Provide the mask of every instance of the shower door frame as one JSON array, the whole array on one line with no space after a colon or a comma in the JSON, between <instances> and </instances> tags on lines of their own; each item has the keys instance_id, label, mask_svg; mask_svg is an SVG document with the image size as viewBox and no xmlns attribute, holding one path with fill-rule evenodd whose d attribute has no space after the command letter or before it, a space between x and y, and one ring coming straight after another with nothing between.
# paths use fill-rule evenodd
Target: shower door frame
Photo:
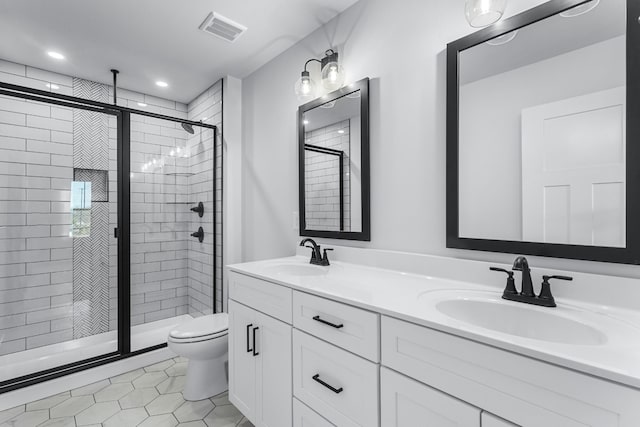
<instances>
[{"instance_id":1,"label":"shower door frame","mask_svg":"<svg viewBox=\"0 0 640 427\"><path fill-rule=\"evenodd\" d=\"M130 192L130 142L131 114L133 114L197 126L213 130L213 260L213 312L217 312L216 303L216 263L217 237L216 228L217 214L216 181L215 177L217 165L217 126L179 118L81 98L7 83L0 82L0 95L28 100L108 114L117 118L117 227L113 232L117 240L117 261L118 265L117 304L117 351L63 365L0 382L0 395L29 386L145 353L167 347L167 342L131 352L131 313L130 240L130 215L131 211Z\"/></svg>"}]
</instances>

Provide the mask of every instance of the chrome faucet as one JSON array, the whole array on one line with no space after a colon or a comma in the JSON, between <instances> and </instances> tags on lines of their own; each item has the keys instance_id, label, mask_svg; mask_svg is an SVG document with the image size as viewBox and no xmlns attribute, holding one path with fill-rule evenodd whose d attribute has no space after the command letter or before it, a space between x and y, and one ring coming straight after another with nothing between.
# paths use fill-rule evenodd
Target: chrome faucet
<instances>
[{"instance_id":1,"label":"chrome faucet","mask_svg":"<svg viewBox=\"0 0 640 427\"><path fill-rule=\"evenodd\" d=\"M330 264L327 255L327 251L332 251L332 248L327 248L323 250L323 255L321 255L321 246L316 243L313 239L309 238L305 238L300 242L300 246L306 247L312 249L312 252L310 262L311 264L323 266L329 266ZM306 243L311 243L312 246L307 246Z\"/></svg>"}]
</instances>

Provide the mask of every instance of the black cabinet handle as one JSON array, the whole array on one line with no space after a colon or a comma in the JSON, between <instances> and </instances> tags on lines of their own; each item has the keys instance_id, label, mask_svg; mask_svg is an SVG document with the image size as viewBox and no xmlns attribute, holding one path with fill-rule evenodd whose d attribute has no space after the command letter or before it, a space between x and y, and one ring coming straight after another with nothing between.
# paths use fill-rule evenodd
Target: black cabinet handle
<instances>
[{"instance_id":1,"label":"black cabinet handle","mask_svg":"<svg viewBox=\"0 0 640 427\"><path fill-rule=\"evenodd\" d=\"M313 317L313 320L317 321L324 324L332 327L338 329L339 329L345 326L342 324L335 324L322 319L321 319L319 315L317 315Z\"/></svg>"},{"instance_id":2,"label":"black cabinet handle","mask_svg":"<svg viewBox=\"0 0 640 427\"><path fill-rule=\"evenodd\" d=\"M319 383L332 391L337 394L341 393L343 390L343 388L342 387L338 388L334 388L334 387L328 384L319 378L319 374L317 374L312 377L312 379L315 381Z\"/></svg>"},{"instance_id":3,"label":"black cabinet handle","mask_svg":"<svg viewBox=\"0 0 640 427\"><path fill-rule=\"evenodd\" d=\"M246 340L247 352L252 352L253 350L250 346L250 329L253 325L252 324L248 324L246 327Z\"/></svg>"},{"instance_id":4,"label":"black cabinet handle","mask_svg":"<svg viewBox=\"0 0 640 427\"><path fill-rule=\"evenodd\" d=\"M258 327L254 327L253 330L252 335L253 333L253 355L254 357L259 355L260 353L255 350L257 350L256 341L256 331L260 328Z\"/></svg>"}]
</instances>

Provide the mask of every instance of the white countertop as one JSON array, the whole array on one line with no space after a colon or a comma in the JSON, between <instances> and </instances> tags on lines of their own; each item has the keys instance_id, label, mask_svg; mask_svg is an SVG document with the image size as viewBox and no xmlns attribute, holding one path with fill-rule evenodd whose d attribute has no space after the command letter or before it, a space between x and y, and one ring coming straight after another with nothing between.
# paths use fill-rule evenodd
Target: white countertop
<instances>
[{"instance_id":1,"label":"white countertop","mask_svg":"<svg viewBox=\"0 0 640 427\"><path fill-rule=\"evenodd\" d=\"M308 265L309 259L306 255L246 263L227 266L231 271L270 281L293 289L328 298L478 342L496 347L640 389L640 315L637 311L555 297L558 307L552 308L526 306L530 309L545 312L551 310L557 315L581 315L585 323L596 325L606 329L608 341L600 345L580 345L543 341L502 333L463 322L439 313L424 295L433 291L454 290L481 291L499 298L502 292L499 288L462 281L385 269L337 261L332 261L331 266L322 267L322 274L304 276L279 272L277 266L285 264L296 265ZM519 302L505 302L521 306Z\"/></svg>"}]
</instances>

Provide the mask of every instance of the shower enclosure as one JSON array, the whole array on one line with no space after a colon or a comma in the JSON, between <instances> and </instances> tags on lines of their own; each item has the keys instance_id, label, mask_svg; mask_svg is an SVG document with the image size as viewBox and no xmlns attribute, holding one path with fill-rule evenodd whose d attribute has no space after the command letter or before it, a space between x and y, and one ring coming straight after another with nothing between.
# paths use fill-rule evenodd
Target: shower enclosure
<instances>
[{"instance_id":1,"label":"shower enclosure","mask_svg":"<svg viewBox=\"0 0 640 427\"><path fill-rule=\"evenodd\" d=\"M220 246L220 158L217 128L221 114L221 88L212 87L203 102L186 105L167 101L142 111L126 107L136 100L119 100L118 105L109 103L110 86L73 78L69 96L0 82L0 393L166 346L168 329L187 318L217 311L215 284L221 271Z\"/></svg>"}]
</instances>

